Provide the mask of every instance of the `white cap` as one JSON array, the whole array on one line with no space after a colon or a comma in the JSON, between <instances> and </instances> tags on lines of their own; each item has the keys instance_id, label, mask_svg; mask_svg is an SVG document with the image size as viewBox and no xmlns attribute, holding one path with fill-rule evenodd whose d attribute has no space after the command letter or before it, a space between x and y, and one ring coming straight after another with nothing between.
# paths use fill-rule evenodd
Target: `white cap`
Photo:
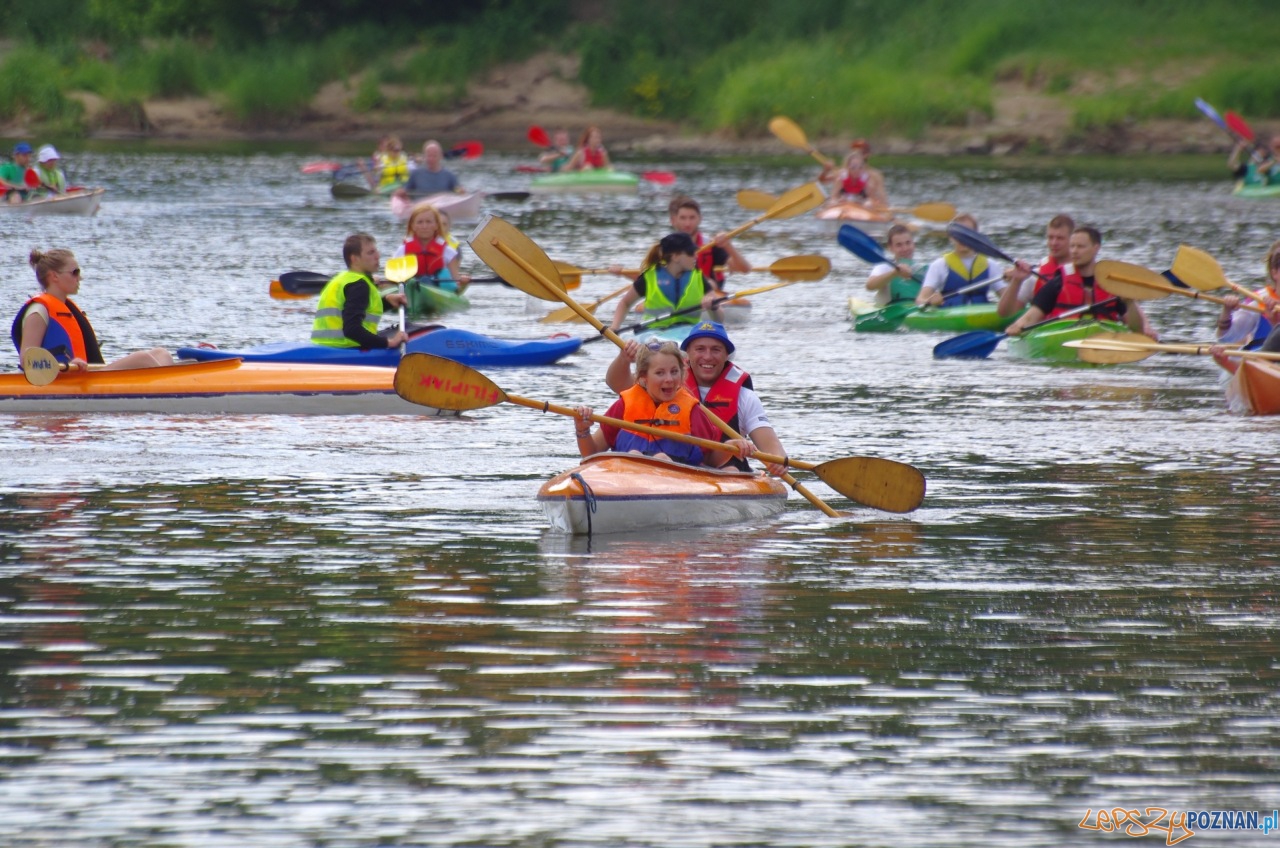
<instances>
[{"instance_id":1,"label":"white cap","mask_svg":"<svg viewBox=\"0 0 1280 848\"><path fill-rule=\"evenodd\" d=\"M37 160L42 163L50 161L59 160L60 157L56 149L51 145L44 145L38 150Z\"/></svg>"}]
</instances>

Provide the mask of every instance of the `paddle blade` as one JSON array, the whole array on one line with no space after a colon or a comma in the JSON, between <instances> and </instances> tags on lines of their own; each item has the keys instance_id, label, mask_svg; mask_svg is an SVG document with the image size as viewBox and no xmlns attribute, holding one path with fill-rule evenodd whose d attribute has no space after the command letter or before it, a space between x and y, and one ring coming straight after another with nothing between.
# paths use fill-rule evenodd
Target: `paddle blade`
<instances>
[{"instance_id":1,"label":"paddle blade","mask_svg":"<svg viewBox=\"0 0 1280 848\"><path fill-rule=\"evenodd\" d=\"M398 283L406 281L417 275L418 267L417 257L412 255L394 257L386 261L384 274L387 280Z\"/></svg>"},{"instance_id":2,"label":"paddle blade","mask_svg":"<svg viewBox=\"0 0 1280 848\"><path fill-rule=\"evenodd\" d=\"M811 281L818 281L824 279L830 273L831 265L829 258L819 255L796 255L777 260L770 265L768 271L779 278L792 282Z\"/></svg>"},{"instance_id":3,"label":"paddle blade","mask_svg":"<svg viewBox=\"0 0 1280 848\"><path fill-rule=\"evenodd\" d=\"M737 192L736 197L738 205L745 209L755 211L763 211L768 209L779 200L777 196L766 192L752 189L742 189Z\"/></svg>"},{"instance_id":4,"label":"paddle blade","mask_svg":"<svg viewBox=\"0 0 1280 848\"><path fill-rule=\"evenodd\" d=\"M318 295L331 278L323 273L304 271L289 271L280 275L278 279L281 288L290 295L307 297Z\"/></svg>"},{"instance_id":5,"label":"paddle blade","mask_svg":"<svg viewBox=\"0 0 1280 848\"><path fill-rule=\"evenodd\" d=\"M978 330L956 336L935 345L933 349L933 358L955 358L986 359L1006 336L1002 333Z\"/></svg>"},{"instance_id":6,"label":"paddle blade","mask_svg":"<svg viewBox=\"0 0 1280 848\"><path fill-rule=\"evenodd\" d=\"M23 373L29 384L36 386L46 386L53 382L57 377L60 371L60 366L57 360L48 350L41 348L30 348L21 356L21 365Z\"/></svg>"},{"instance_id":7,"label":"paddle blade","mask_svg":"<svg viewBox=\"0 0 1280 848\"><path fill-rule=\"evenodd\" d=\"M958 243L980 254L999 259L1010 264L1015 263L1013 259L1001 251L988 239L976 230L957 223L953 223L947 226L947 236Z\"/></svg>"},{"instance_id":8,"label":"paddle blade","mask_svg":"<svg viewBox=\"0 0 1280 848\"><path fill-rule=\"evenodd\" d=\"M870 264L890 263L889 259L884 253L878 242L866 233L851 224L845 223L839 229L837 235L837 241L843 247Z\"/></svg>"},{"instance_id":9,"label":"paddle blade","mask_svg":"<svg viewBox=\"0 0 1280 848\"><path fill-rule=\"evenodd\" d=\"M890 332L899 328L906 316L919 310L912 301L901 301L855 317L854 322L854 330L860 332Z\"/></svg>"},{"instance_id":10,"label":"paddle blade","mask_svg":"<svg viewBox=\"0 0 1280 848\"><path fill-rule=\"evenodd\" d=\"M805 213L815 208L824 202L826 198L819 185L815 182L810 182L790 190L781 196L764 214L761 218L776 219L782 219L794 217Z\"/></svg>"},{"instance_id":11,"label":"paddle blade","mask_svg":"<svg viewBox=\"0 0 1280 848\"><path fill-rule=\"evenodd\" d=\"M1245 139L1250 142L1254 142L1256 139L1255 133L1250 126L1241 116L1234 112L1229 111L1225 113L1225 120L1228 128Z\"/></svg>"},{"instance_id":12,"label":"paddle blade","mask_svg":"<svg viewBox=\"0 0 1280 848\"><path fill-rule=\"evenodd\" d=\"M450 159L459 158L470 160L480 157L484 153L484 148L481 142L472 140L462 142L450 149L444 154L446 158Z\"/></svg>"},{"instance_id":13,"label":"paddle blade","mask_svg":"<svg viewBox=\"0 0 1280 848\"><path fill-rule=\"evenodd\" d=\"M1209 104L1201 98L1196 98L1195 103L1196 107L1208 118L1224 130L1229 130L1229 128L1220 114Z\"/></svg>"},{"instance_id":14,"label":"paddle blade","mask_svg":"<svg viewBox=\"0 0 1280 848\"><path fill-rule=\"evenodd\" d=\"M1156 352L1148 349L1151 341L1149 337L1135 333L1116 333L1102 332L1085 339L1065 341L1064 346L1074 348L1080 361L1095 364L1120 364L1140 361L1149 357Z\"/></svg>"},{"instance_id":15,"label":"paddle blade","mask_svg":"<svg viewBox=\"0 0 1280 848\"><path fill-rule=\"evenodd\" d=\"M333 173L343 168L342 163L334 161L317 161L304 164L301 168L301 173L305 174L322 173Z\"/></svg>"},{"instance_id":16,"label":"paddle blade","mask_svg":"<svg viewBox=\"0 0 1280 848\"><path fill-rule=\"evenodd\" d=\"M862 505L890 512L901 513L911 512L921 506L926 490L926 482L923 474L917 469L907 464L875 457L847 457L822 463L811 469L822 481L836 491Z\"/></svg>"},{"instance_id":17,"label":"paddle blade","mask_svg":"<svg viewBox=\"0 0 1280 848\"><path fill-rule=\"evenodd\" d=\"M537 125L529 126L527 133L528 140L535 145L541 147L551 147L551 139L543 128Z\"/></svg>"},{"instance_id":18,"label":"paddle blade","mask_svg":"<svg viewBox=\"0 0 1280 848\"><path fill-rule=\"evenodd\" d=\"M1095 276L1096 282L1112 295L1131 300L1154 300L1166 297L1172 293L1169 283L1163 275L1138 265L1112 260L1102 260L1096 263Z\"/></svg>"},{"instance_id":19,"label":"paddle blade","mask_svg":"<svg viewBox=\"0 0 1280 848\"><path fill-rule=\"evenodd\" d=\"M932 202L918 205L907 210L912 216L925 220L943 223L951 221L957 213L957 209L953 204L942 202Z\"/></svg>"},{"instance_id":20,"label":"paddle blade","mask_svg":"<svg viewBox=\"0 0 1280 848\"><path fill-rule=\"evenodd\" d=\"M444 410L465 411L493 406L506 400L506 395L499 387L478 371L455 361L425 353L415 352L404 355L396 368L394 387L398 395L409 402Z\"/></svg>"},{"instance_id":21,"label":"paddle blade","mask_svg":"<svg viewBox=\"0 0 1280 848\"><path fill-rule=\"evenodd\" d=\"M1170 270L1177 277L1185 283L1200 291L1209 291L1230 285L1218 261L1205 251L1185 244L1179 246Z\"/></svg>"},{"instance_id":22,"label":"paddle blade","mask_svg":"<svg viewBox=\"0 0 1280 848\"><path fill-rule=\"evenodd\" d=\"M469 236L468 241L478 257L498 275L529 295L543 300L564 301L569 297L560 272L539 246L508 222L496 217L487 220Z\"/></svg>"},{"instance_id":23,"label":"paddle blade","mask_svg":"<svg viewBox=\"0 0 1280 848\"><path fill-rule=\"evenodd\" d=\"M808 151L810 147L806 134L795 122L784 116L777 116L770 120L768 126L771 133L781 141L789 146Z\"/></svg>"},{"instance_id":24,"label":"paddle blade","mask_svg":"<svg viewBox=\"0 0 1280 848\"><path fill-rule=\"evenodd\" d=\"M647 181L662 185L673 185L676 181L676 176L673 172L665 171L645 171L640 174L641 178Z\"/></svg>"},{"instance_id":25,"label":"paddle blade","mask_svg":"<svg viewBox=\"0 0 1280 848\"><path fill-rule=\"evenodd\" d=\"M293 293L289 291L282 285L281 281L277 279L270 282L269 293L273 299L286 300L309 299L313 295L305 293Z\"/></svg>"}]
</instances>

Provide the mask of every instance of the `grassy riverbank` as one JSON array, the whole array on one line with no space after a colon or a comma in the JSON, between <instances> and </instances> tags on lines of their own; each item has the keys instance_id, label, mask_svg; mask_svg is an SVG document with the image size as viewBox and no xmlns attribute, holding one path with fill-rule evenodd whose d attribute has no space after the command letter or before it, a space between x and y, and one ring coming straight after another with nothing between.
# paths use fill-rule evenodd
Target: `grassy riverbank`
<instances>
[{"instance_id":1,"label":"grassy riverbank","mask_svg":"<svg viewBox=\"0 0 1280 848\"><path fill-rule=\"evenodd\" d=\"M227 126L251 133L303 127L317 116L320 100L349 112L354 123L409 123L414 116L453 113L482 115L513 104L485 104L474 92L487 73L545 51L576 56L574 81L585 86L590 106L677 124L687 130L738 138L760 135L770 115L790 114L812 133L917 139L938 128L983 132L1031 153L1068 147L1103 150L1137 121L1198 119L1191 102L1198 96L1259 121L1280 114L1280 63L1259 35L1280 26L1280 6L1261 0L1206 4L1181 0L1149 0L1140 4L1079 0L1068 7L1045 0L819 0L799 5L777 0L741 0L731 6L710 0L620 0L593 4L551 0L507 0L456 12L456 19L425 28L371 15L313 15L321 29L248 21L239 30L214 12L161 15L158 10L184 7L182 0L139 2L136 16L94 17L95 5L66 0L66 26L52 33L22 23L35 15L35 0L24 0L7 24L8 48L0 56L0 124L51 135L90 135L110 128L154 133L150 103L203 97ZM1004 115L1000 100L1013 87L1037 106Z\"/></svg>"}]
</instances>

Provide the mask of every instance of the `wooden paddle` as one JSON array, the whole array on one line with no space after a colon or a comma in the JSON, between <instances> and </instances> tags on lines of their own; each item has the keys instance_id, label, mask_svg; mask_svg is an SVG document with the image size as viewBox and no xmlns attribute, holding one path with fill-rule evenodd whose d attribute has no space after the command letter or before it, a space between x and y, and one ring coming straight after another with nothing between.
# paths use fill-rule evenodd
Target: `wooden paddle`
<instances>
[{"instance_id":1,"label":"wooden paddle","mask_svg":"<svg viewBox=\"0 0 1280 848\"><path fill-rule=\"evenodd\" d=\"M484 375L458 362L424 353L412 353L405 356L397 368L394 383L397 394L413 403L443 409L464 411L484 408L507 402L524 407L576 418L575 409L507 393ZM815 464L758 452L753 455L761 460L813 472L831 488L859 504L886 511L904 513L919 508L925 493L925 480L918 470L905 464L873 457L848 457ZM692 444L710 450L725 450L723 443L599 415L592 415L595 422Z\"/></svg>"},{"instance_id":2,"label":"wooden paddle","mask_svg":"<svg viewBox=\"0 0 1280 848\"><path fill-rule=\"evenodd\" d=\"M825 167L834 169L835 163L820 152L810 144L804 131L792 120L783 116L777 116L770 120L768 125L771 133L785 144L794 148L806 151Z\"/></svg>"},{"instance_id":3,"label":"wooden paddle","mask_svg":"<svg viewBox=\"0 0 1280 848\"><path fill-rule=\"evenodd\" d=\"M763 191L752 189L741 189L736 194L736 199L739 206L745 209L753 211L765 211L777 201L777 196Z\"/></svg>"},{"instance_id":4,"label":"wooden paddle","mask_svg":"<svg viewBox=\"0 0 1280 848\"><path fill-rule=\"evenodd\" d=\"M1171 285L1163 275L1137 265L1111 260L1101 260L1096 264L1095 280L1111 294L1131 300L1154 300L1173 294L1220 304L1225 302L1224 298L1206 294L1201 290L1181 288ZM1265 314L1266 310L1251 303L1241 303L1239 308ZM1188 280L1175 270L1174 274L1181 279Z\"/></svg>"},{"instance_id":5,"label":"wooden paddle","mask_svg":"<svg viewBox=\"0 0 1280 848\"><path fill-rule=\"evenodd\" d=\"M51 384L57 377L60 372L66 370L67 366L56 359L50 351L42 348L28 348L21 357L21 367L25 378L29 384L36 386L45 386Z\"/></svg>"},{"instance_id":6,"label":"wooden paddle","mask_svg":"<svg viewBox=\"0 0 1280 848\"><path fill-rule=\"evenodd\" d=\"M1228 279L1221 266L1214 257L1207 252L1182 243L1178 249L1171 270L1178 278L1200 291L1208 291L1226 286L1245 298L1256 301L1258 297L1253 291Z\"/></svg>"},{"instance_id":7,"label":"wooden paddle","mask_svg":"<svg viewBox=\"0 0 1280 848\"><path fill-rule=\"evenodd\" d=\"M1141 334L1101 333L1086 339L1067 341L1064 346L1076 349L1078 357L1083 361L1098 364L1116 364L1140 361L1158 353L1205 355L1211 355L1213 346L1225 347L1223 354L1230 357L1261 359L1275 361L1280 360L1280 353L1273 353L1241 349L1238 345L1225 346L1212 344L1178 344L1156 343Z\"/></svg>"},{"instance_id":8,"label":"wooden paddle","mask_svg":"<svg viewBox=\"0 0 1280 848\"><path fill-rule=\"evenodd\" d=\"M830 271L830 260L820 255L797 255L775 260L769 267L753 268L738 273L769 273L789 282L816 281L826 278ZM542 323L562 323L582 320L572 307L564 306L540 319ZM593 313L602 304L624 293L632 284L628 284L598 300L585 306L586 311ZM564 275L567 269L579 273L606 273L608 269L580 269L558 261L554 262ZM623 270L625 276L639 276L640 271ZM777 286L770 286L760 290L768 290Z\"/></svg>"},{"instance_id":9,"label":"wooden paddle","mask_svg":"<svg viewBox=\"0 0 1280 848\"><path fill-rule=\"evenodd\" d=\"M495 218L473 234L470 242L479 257L496 270L500 267L513 274L518 270L524 272L524 277L516 276L522 288L533 295L532 287L541 286L541 294L534 294L545 299L558 298L576 311L601 334L621 348L625 346L621 338L570 297L559 284L555 267L538 246L518 230L506 222ZM827 515L834 517L839 514L800 483L788 472L782 476L794 489ZM730 438L743 438L704 406L704 410L710 419ZM784 213L794 205L782 206L785 196L779 202L780 213ZM913 467L904 466L910 473L919 474ZM920 496L923 497L923 476L920 480ZM800 192L809 186L803 186L787 194Z\"/></svg>"}]
</instances>

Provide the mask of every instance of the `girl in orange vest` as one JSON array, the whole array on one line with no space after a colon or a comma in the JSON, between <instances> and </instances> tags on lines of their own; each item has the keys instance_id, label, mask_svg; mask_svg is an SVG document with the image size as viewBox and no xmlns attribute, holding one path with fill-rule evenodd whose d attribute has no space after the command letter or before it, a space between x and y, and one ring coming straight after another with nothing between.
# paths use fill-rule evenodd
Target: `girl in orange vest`
<instances>
[{"instance_id":1,"label":"girl in orange vest","mask_svg":"<svg viewBox=\"0 0 1280 848\"><path fill-rule=\"evenodd\" d=\"M20 356L30 348L45 348L72 368L83 371L92 363L102 365L104 361L94 330L84 314L68 296L78 293L82 271L70 250L55 249L44 252L37 250L30 252L29 262L43 291L29 299L18 312L11 329L11 336ZM135 352L103 366L101 370L120 370L174 364L171 354L162 347Z\"/></svg>"},{"instance_id":2,"label":"girl in orange vest","mask_svg":"<svg viewBox=\"0 0 1280 848\"><path fill-rule=\"evenodd\" d=\"M720 432L705 415L696 398L685 388L685 363L678 346L673 340L642 345L636 355L636 384L623 392L605 414L610 417L715 441L721 438ZM664 458L692 465L705 465L718 468L735 456L746 458L754 454L754 446L747 440L737 439L722 443L724 450L706 450L686 443L605 425L594 431L591 426L591 407L581 406L576 408L575 424L578 447L582 457L612 449Z\"/></svg>"}]
</instances>

